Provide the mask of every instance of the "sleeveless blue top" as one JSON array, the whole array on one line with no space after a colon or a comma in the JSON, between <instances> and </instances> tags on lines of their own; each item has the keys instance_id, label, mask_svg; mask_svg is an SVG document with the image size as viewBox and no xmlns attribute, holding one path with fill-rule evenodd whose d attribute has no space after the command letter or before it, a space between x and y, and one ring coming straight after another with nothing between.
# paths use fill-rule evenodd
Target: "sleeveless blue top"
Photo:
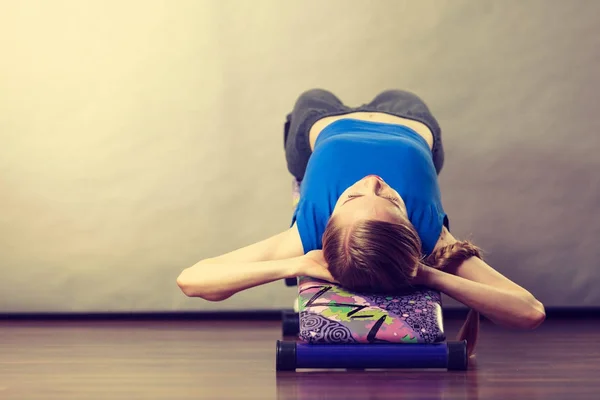
<instances>
[{"instance_id":1,"label":"sleeveless blue top","mask_svg":"<svg viewBox=\"0 0 600 400\"><path fill-rule=\"evenodd\" d=\"M300 189L300 200L293 215L292 223L297 225L305 253L322 248L322 236L339 196L350 186L370 174L378 175L389 185L399 193L406 205L409 219L418 233L422 243L422 253L427 256L432 252L439 238L443 225L447 225L447 216L443 209L436 171L433 162L431 151L425 139L406 126L349 119L343 119L331 123L321 132L316 141L314 151L310 157Z\"/></svg>"}]
</instances>

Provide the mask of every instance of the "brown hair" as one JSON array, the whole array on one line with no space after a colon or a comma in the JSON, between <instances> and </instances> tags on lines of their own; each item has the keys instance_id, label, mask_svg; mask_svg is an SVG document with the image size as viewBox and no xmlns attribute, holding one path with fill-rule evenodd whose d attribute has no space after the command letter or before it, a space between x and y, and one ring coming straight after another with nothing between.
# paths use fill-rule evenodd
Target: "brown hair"
<instances>
[{"instance_id":1,"label":"brown hair","mask_svg":"<svg viewBox=\"0 0 600 400\"><path fill-rule=\"evenodd\" d=\"M424 260L421 253L421 241L414 227L407 221L391 222L380 220L360 220L351 225L340 225L334 216L329 221L322 238L323 248L323 255L328 264L330 273L342 286L355 291L377 293L401 293L412 289L411 281L417 273L420 264L424 264L437 269L443 269L457 266L463 261L473 256L481 257L480 249L468 241L458 241L450 245L437 249ZM479 328L479 314L471 309L468 316L458 335L458 340L467 340L468 355L473 355Z\"/></svg>"}]
</instances>

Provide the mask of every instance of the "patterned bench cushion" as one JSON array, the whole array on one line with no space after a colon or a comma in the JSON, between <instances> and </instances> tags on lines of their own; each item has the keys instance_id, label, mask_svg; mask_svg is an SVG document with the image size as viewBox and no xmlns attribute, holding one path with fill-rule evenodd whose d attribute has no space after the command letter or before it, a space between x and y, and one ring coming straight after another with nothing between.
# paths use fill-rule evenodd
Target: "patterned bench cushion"
<instances>
[{"instance_id":1,"label":"patterned bench cushion","mask_svg":"<svg viewBox=\"0 0 600 400\"><path fill-rule=\"evenodd\" d=\"M300 322L300 340L310 343L437 343L445 340L442 321L441 296L439 292L427 289L417 290L407 295L395 296L372 295L352 293L335 284L307 277L301 277L298 281Z\"/></svg>"}]
</instances>

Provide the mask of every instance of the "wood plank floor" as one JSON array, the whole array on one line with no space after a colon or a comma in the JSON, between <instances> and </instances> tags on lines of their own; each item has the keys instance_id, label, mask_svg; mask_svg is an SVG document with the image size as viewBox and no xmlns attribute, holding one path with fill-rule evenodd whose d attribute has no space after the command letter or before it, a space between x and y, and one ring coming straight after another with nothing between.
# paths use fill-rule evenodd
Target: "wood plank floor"
<instances>
[{"instance_id":1,"label":"wood plank floor","mask_svg":"<svg viewBox=\"0 0 600 400\"><path fill-rule=\"evenodd\" d=\"M600 399L600 320L549 321L534 332L511 332L484 322L476 363L468 372L422 371L312 371L276 373L274 369L275 342L280 336L280 322L193 321L0 321L0 400L71 399L306 399L520 399ZM446 332L456 332L459 321L446 321Z\"/></svg>"}]
</instances>

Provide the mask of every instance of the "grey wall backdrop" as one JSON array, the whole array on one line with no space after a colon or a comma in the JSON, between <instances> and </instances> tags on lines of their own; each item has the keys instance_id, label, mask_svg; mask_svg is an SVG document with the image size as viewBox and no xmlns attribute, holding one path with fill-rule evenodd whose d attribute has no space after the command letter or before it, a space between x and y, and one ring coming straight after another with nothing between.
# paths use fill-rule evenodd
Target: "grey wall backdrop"
<instances>
[{"instance_id":1,"label":"grey wall backdrop","mask_svg":"<svg viewBox=\"0 0 600 400\"><path fill-rule=\"evenodd\" d=\"M600 306L599 240L600 168L600 2L595 0L563 1L470 0L434 1L158 1L25 1L0 3L0 312L141 311L263 309L290 307L294 292L280 282L256 288L220 304L184 298L174 283L179 271L201 259L240 247L287 228L291 214L290 177L285 167L282 142L282 120L301 91L314 87L327 87L351 105L360 104L385 88L404 88L420 94L429 104L443 127L448 159L440 181L455 236L470 236L487 250L490 264L536 294L548 306Z\"/></svg>"}]
</instances>

